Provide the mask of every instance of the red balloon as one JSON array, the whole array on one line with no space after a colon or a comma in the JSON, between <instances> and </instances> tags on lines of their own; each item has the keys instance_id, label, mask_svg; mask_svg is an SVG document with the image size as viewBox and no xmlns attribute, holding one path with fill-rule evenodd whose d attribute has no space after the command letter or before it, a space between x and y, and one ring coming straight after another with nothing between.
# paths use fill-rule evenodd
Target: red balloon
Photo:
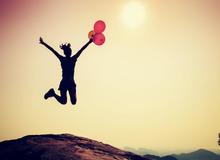
<instances>
[{"instance_id":1,"label":"red balloon","mask_svg":"<svg viewBox=\"0 0 220 160\"><path fill-rule=\"evenodd\" d=\"M105 21L100 20L96 22L95 21L94 28L95 33L101 33L105 30L106 26L104 22Z\"/></svg>"},{"instance_id":2,"label":"red balloon","mask_svg":"<svg viewBox=\"0 0 220 160\"><path fill-rule=\"evenodd\" d=\"M104 44L105 40L105 36L101 33L96 33L93 38L93 42L97 45L101 45Z\"/></svg>"}]
</instances>

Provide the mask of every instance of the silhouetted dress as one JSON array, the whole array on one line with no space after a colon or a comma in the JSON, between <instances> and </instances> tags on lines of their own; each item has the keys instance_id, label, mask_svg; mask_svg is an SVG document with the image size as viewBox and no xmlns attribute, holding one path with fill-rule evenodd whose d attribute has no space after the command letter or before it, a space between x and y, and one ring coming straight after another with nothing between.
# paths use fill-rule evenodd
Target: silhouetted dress
<instances>
[{"instance_id":1,"label":"silhouetted dress","mask_svg":"<svg viewBox=\"0 0 220 160\"><path fill-rule=\"evenodd\" d=\"M77 58L73 56L74 57L69 58L63 57L59 58L61 63L62 73L62 79L61 81L58 89L60 90L64 90L75 89L76 85L73 76L74 78L74 72L75 66L77 59Z\"/></svg>"}]
</instances>

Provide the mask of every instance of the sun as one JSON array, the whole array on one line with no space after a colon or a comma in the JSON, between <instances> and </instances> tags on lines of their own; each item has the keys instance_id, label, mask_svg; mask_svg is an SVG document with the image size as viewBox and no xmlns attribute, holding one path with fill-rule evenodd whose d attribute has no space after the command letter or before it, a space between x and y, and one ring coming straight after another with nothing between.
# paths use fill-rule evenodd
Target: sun
<instances>
[{"instance_id":1,"label":"sun","mask_svg":"<svg viewBox=\"0 0 220 160\"><path fill-rule=\"evenodd\" d=\"M125 5L123 9L121 18L122 18L123 23L127 26L131 28L135 28L139 26L144 23L146 15L146 11L144 5L137 1L131 1Z\"/></svg>"}]
</instances>

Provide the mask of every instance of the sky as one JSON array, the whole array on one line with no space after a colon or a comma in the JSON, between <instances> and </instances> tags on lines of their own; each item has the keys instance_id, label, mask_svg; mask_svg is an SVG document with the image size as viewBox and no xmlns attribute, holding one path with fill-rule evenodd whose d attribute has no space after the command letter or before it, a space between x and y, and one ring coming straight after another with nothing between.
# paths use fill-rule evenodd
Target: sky
<instances>
[{"instance_id":1,"label":"sky","mask_svg":"<svg viewBox=\"0 0 220 160\"><path fill-rule=\"evenodd\" d=\"M121 148L127 146L135 148L146 148L160 152L177 150L182 151L201 148L218 149L217 140L218 132L220 132L220 56L220 2L216 0L132 0L111 0L107 1L97 0L31 0L0 0L0 71L1 75L0 82L0 141L17 138L31 134L68 133L93 139ZM98 20L103 20L106 24L105 36L107 41L101 46L91 45L85 50L77 61L75 77L77 88L77 104L73 107L69 101L67 105L62 106L53 99L44 100L43 95L51 88L55 88L56 92L61 78L61 71L59 62L51 52L42 46L38 42L40 36L49 44L61 54L63 54L59 44L70 41L73 52L78 51L88 40L88 32L93 29L93 24Z\"/></svg>"}]
</instances>

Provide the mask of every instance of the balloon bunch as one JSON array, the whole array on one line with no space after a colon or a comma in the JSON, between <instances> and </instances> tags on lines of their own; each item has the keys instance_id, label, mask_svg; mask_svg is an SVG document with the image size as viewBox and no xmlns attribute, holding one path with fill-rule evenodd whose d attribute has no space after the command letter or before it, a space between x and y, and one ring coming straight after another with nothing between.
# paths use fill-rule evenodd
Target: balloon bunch
<instances>
[{"instance_id":1,"label":"balloon bunch","mask_svg":"<svg viewBox=\"0 0 220 160\"><path fill-rule=\"evenodd\" d=\"M99 21L95 22L94 26L94 30L93 30L88 33L88 37L91 38L93 38L93 43L97 44L95 45L100 45L104 44L105 40L105 37L103 33L106 27L105 23L101 20L97 20Z\"/></svg>"}]
</instances>

